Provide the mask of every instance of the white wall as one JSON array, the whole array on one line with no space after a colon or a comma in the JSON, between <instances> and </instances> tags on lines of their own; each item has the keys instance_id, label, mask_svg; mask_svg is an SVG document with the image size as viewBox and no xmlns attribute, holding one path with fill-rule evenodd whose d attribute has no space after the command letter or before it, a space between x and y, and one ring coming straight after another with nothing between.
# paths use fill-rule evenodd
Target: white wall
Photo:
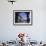
<instances>
[{"instance_id":1,"label":"white wall","mask_svg":"<svg viewBox=\"0 0 46 46\"><path fill-rule=\"evenodd\" d=\"M38 40L36 41L44 40L42 41L46 40L46 0L17 0L13 5L9 2L6 0L0 0L0 40L12 40L10 39L15 40L15 38L16 38L18 33L21 32L26 32L30 34L31 34L31 38L34 40ZM31 26L14 26L13 23L13 10L22 10L20 9L33 10L33 25Z\"/></svg>"}]
</instances>

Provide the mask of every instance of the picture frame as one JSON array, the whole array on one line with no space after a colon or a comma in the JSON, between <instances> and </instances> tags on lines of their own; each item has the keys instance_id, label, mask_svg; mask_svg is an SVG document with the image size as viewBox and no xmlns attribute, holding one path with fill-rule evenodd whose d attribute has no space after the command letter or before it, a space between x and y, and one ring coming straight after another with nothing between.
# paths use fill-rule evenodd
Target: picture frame
<instances>
[{"instance_id":1,"label":"picture frame","mask_svg":"<svg viewBox=\"0 0 46 46\"><path fill-rule=\"evenodd\" d=\"M33 16L32 18L33 14L32 16L32 10L13 10L13 25L32 25L32 20Z\"/></svg>"}]
</instances>

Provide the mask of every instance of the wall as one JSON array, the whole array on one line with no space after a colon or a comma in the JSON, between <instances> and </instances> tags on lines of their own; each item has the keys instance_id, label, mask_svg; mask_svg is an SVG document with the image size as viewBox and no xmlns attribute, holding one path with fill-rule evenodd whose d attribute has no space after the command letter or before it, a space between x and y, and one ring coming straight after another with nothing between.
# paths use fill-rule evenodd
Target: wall
<instances>
[{"instance_id":1,"label":"wall","mask_svg":"<svg viewBox=\"0 0 46 46\"><path fill-rule=\"evenodd\" d=\"M12 40L10 39L15 40L15 38L16 38L18 33L21 32L25 32L31 34L31 38L34 40L41 41L39 40L44 40L42 41L46 40L46 0L17 0L13 5L9 2L6 0L0 0L0 40ZM33 10L33 25L31 26L14 26L13 23L13 10L22 10L20 9Z\"/></svg>"}]
</instances>

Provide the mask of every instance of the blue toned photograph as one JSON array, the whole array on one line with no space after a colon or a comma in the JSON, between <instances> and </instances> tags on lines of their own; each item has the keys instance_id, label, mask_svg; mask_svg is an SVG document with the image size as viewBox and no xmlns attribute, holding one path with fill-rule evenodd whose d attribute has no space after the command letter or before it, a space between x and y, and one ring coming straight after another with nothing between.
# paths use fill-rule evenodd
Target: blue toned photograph
<instances>
[{"instance_id":1,"label":"blue toned photograph","mask_svg":"<svg viewBox=\"0 0 46 46\"><path fill-rule=\"evenodd\" d=\"M15 23L29 23L30 21L30 17L29 16L30 12L16 12L15 21Z\"/></svg>"},{"instance_id":2,"label":"blue toned photograph","mask_svg":"<svg viewBox=\"0 0 46 46\"><path fill-rule=\"evenodd\" d=\"M14 12L14 24L31 24L32 22L32 11L28 10L30 11L26 10L28 11L24 10L18 11L19 10L15 11Z\"/></svg>"}]
</instances>

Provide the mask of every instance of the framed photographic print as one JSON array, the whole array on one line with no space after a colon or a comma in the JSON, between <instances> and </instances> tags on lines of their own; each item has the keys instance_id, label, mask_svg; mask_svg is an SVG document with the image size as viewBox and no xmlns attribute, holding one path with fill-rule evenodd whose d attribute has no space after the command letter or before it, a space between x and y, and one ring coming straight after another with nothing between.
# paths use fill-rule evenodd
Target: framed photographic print
<instances>
[{"instance_id":1,"label":"framed photographic print","mask_svg":"<svg viewBox=\"0 0 46 46\"><path fill-rule=\"evenodd\" d=\"M32 25L32 10L13 10L13 24L16 25Z\"/></svg>"}]
</instances>

